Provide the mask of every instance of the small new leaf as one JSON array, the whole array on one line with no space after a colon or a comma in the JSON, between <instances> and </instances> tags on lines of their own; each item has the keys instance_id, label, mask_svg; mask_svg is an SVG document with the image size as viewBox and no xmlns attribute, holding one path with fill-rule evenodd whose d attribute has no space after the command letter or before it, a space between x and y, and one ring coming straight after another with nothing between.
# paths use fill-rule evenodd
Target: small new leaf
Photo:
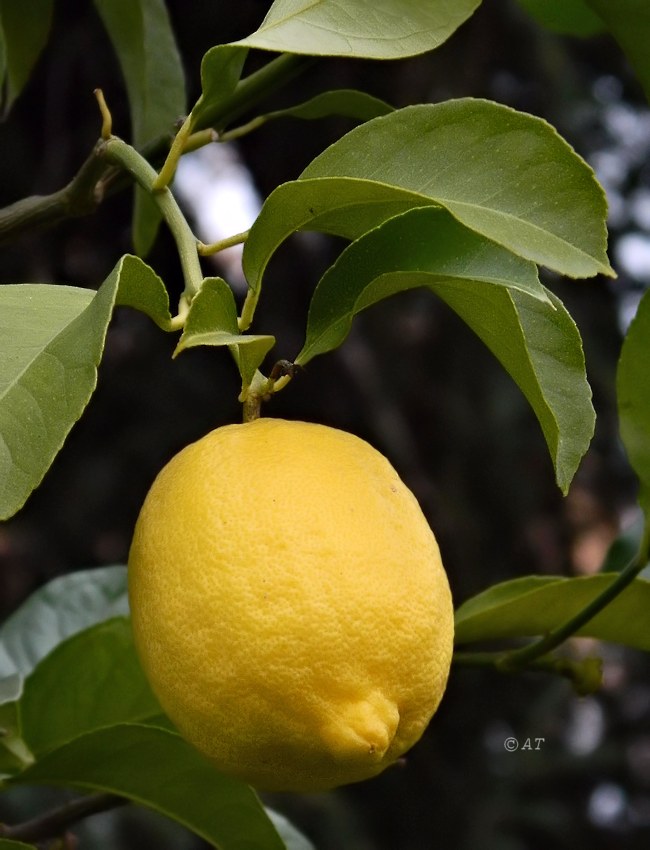
<instances>
[{"instance_id":1,"label":"small new leaf","mask_svg":"<svg viewBox=\"0 0 650 850\"><path fill-rule=\"evenodd\" d=\"M174 356L186 349L204 345L213 346L225 346L230 350L237 364L242 380L242 389L248 387L252 381L256 371L276 341L272 336L243 334L239 332L236 306L232 290L222 278L208 278L203 283L201 290L192 301L183 332L175 351Z\"/></svg>"}]
</instances>

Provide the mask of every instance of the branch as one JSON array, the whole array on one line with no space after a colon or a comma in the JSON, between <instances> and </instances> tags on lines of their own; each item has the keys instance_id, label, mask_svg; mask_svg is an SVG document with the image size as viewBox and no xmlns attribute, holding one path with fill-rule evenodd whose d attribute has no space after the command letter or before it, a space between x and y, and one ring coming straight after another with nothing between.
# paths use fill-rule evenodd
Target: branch
<instances>
[{"instance_id":1,"label":"branch","mask_svg":"<svg viewBox=\"0 0 650 850\"><path fill-rule=\"evenodd\" d=\"M0 825L0 838L12 839L16 841L35 842L57 837L65 833L70 826L91 815L114 809L128 803L126 799L107 793L100 793L76 799L25 822L10 826Z\"/></svg>"},{"instance_id":2,"label":"branch","mask_svg":"<svg viewBox=\"0 0 650 850\"><path fill-rule=\"evenodd\" d=\"M63 188L47 196L36 195L25 198L0 210L0 243L14 238L25 231L55 224L67 218L84 216L94 212L102 199L102 194L96 189L107 173L106 162L98 156L98 143L73 179Z\"/></svg>"},{"instance_id":3,"label":"branch","mask_svg":"<svg viewBox=\"0 0 650 850\"><path fill-rule=\"evenodd\" d=\"M38 228L52 226L68 218L84 216L93 213L104 197L122 190L131 184L131 179L117 169L108 166L97 154L96 146L79 171L67 186L49 195L36 195L28 197L0 210L0 244L12 240L26 232ZM257 71L240 81L232 95L210 112L206 112L196 127L197 132L213 126L223 127L249 109L273 91L287 83L297 75L312 61L311 57L281 55ZM164 161L173 139L165 133L144 146L140 152L152 165L159 166Z\"/></svg>"}]
</instances>

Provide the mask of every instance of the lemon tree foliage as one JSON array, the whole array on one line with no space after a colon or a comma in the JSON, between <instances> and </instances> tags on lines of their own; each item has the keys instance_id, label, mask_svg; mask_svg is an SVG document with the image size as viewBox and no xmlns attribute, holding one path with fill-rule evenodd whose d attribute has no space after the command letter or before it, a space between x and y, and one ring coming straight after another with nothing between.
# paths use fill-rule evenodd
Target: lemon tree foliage
<instances>
[{"instance_id":1,"label":"lemon tree foliage","mask_svg":"<svg viewBox=\"0 0 650 850\"><path fill-rule=\"evenodd\" d=\"M453 2L422 3L417 0L321 0L315 3L310 0L275 0L257 31L239 42L245 46L280 52L350 56L377 59L395 59L411 56L433 50L445 41L480 5L480 0L457 0Z\"/></svg>"},{"instance_id":2,"label":"lemon tree foliage","mask_svg":"<svg viewBox=\"0 0 650 850\"><path fill-rule=\"evenodd\" d=\"M220 775L177 734L164 717L136 658L127 612L125 568L117 567L76 573L53 581L35 594L7 621L0 632L0 724L4 730L0 740L0 775L10 784L51 784L119 794L180 821L216 847L235 848L254 845L271 850L284 846L257 798L248 786Z\"/></svg>"},{"instance_id":3,"label":"lemon tree foliage","mask_svg":"<svg viewBox=\"0 0 650 850\"><path fill-rule=\"evenodd\" d=\"M639 479L640 485L639 498L646 515L650 519L650 375L647 367L650 342L650 299L646 293L642 299L624 342L618 366L617 377L618 402L621 436L631 464Z\"/></svg>"},{"instance_id":4,"label":"lemon tree foliage","mask_svg":"<svg viewBox=\"0 0 650 850\"><path fill-rule=\"evenodd\" d=\"M167 328L171 319L167 292L160 278L138 258L125 255L96 293L87 289L41 284L3 285L0 291L0 518L7 518L22 506L32 490L39 484L74 423L81 415L96 385L98 365L102 355L107 328L115 305L126 304L144 311L163 328Z\"/></svg>"},{"instance_id":5,"label":"lemon tree foliage","mask_svg":"<svg viewBox=\"0 0 650 850\"><path fill-rule=\"evenodd\" d=\"M254 31L224 45L216 33L191 89L202 92L194 104L186 104L185 72L164 0L95 0L93 7L116 54L131 115L131 146L113 137L109 113L103 112L102 138L69 186L49 197L36 196L0 212L0 231L15 233L94 209L106 190L137 183L132 232L135 253L146 256L163 217L175 237L186 284L177 307L169 303L168 284L138 256L124 255L104 282L88 280L88 288L13 280L0 286L0 519L15 515L42 479L92 395L111 317L119 305L142 311L164 332L177 334L175 356L200 345L222 347L234 360L242 381L241 399L252 417L263 399L288 385L294 367L343 345L357 313L416 286L445 302L482 341L520 388L539 420L560 489L566 492L593 434L594 414L579 331L560 299L539 278L539 266L571 279L614 274L606 255L606 199L590 168L547 122L490 101L468 98L396 109L361 91L318 91L305 102L286 95L279 109L268 100L315 57L341 56L380 60L403 59L443 45L477 8L481 0L275 0ZM165 715L144 674L133 641L124 566L65 575L40 589L0 627L0 785L49 784L117 795L173 818L221 850L309 848L310 844L277 814L265 810L252 787L222 773L182 737ZM337 114L361 122L268 196L249 233L232 235L244 243L243 268L250 289L241 307L226 279L203 276L198 253L226 246L199 246L168 191L180 155L217 139L226 142L277 119L316 120ZM637 554L618 572L579 578L527 576L490 588L459 606L455 620L457 642L464 650L476 642L531 639L508 660L510 671L531 661L553 666L555 647L576 633L649 651L645 618L649 584L637 576L648 560L648 527L644 527ZM291 363L267 367L276 339L254 322L258 304L273 254L292 234L310 230L341 237L349 243L313 287L302 348ZM650 23L646 0L519 0L521 13L558 32L582 36L608 32L622 49L648 94L650 88L646 31ZM646 368L650 351L650 302L646 295L624 341L617 377L621 437L640 483L639 498L647 516L650 511L650 385ZM10 112L46 47L57 5L51 0L0 0L0 67L4 115ZM350 725L366 725L390 703L377 690L349 712ZM0 849L34 845L10 839L0 825Z\"/></svg>"},{"instance_id":6,"label":"lemon tree foliage","mask_svg":"<svg viewBox=\"0 0 650 850\"><path fill-rule=\"evenodd\" d=\"M462 645L478 641L495 640L543 635L570 619L610 586L616 578L616 574L605 573L588 577L568 578L553 576L530 576L509 581L496 585L467 601L457 609L455 617L456 642ZM650 604L650 582L643 579L637 579L599 614L578 631L578 635L614 642L650 652L650 635L647 628L646 613Z\"/></svg>"},{"instance_id":7,"label":"lemon tree foliage","mask_svg":"<svg viewBox=\"0 0 650 850\"><path fill-rule=\"evenodd\" d=\"M3 111L9 110L26 83L37 60L47 41L53 13L54 0L29 0L23 3L16 3L11 0L1 0L0 5L0 82L4 87Z\"/></svg>"}]
</instances>

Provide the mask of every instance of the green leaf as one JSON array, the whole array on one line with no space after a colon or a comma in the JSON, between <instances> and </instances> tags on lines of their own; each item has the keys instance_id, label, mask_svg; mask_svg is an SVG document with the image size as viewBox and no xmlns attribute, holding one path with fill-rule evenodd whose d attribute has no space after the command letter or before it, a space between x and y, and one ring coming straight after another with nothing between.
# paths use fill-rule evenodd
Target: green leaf
<instances>
[{"instance_id":1,"label":"green leaf","mask_svg":"<svg viewBox=\"0 0 650 850\"><path fill-rule=\"evenodd\" d=\"M270 819L285 845L287 850L316 850L315 846L301 833L297 829L285 816L265 806L265 811Z\"/></svg>"},{"instance_id":2,"label":"green leaf","mask_svg":"<svg viewBox=\"0 0 650 850\"><path fill-rule=\"evenodd\" d=\"M131 114L133 145L139 147L165 133L171 138L175 134L174 125L186 112L184 69L164 0L93 0L108 33L119 60L126 86ZM136 251L145 256L154 241L161 218L158 208L146 197L143 191L137 187L133 226L133 238Z\"/></svg>"},{"instance_id":3,"label":"green leaf","mask_svg":"<svg viewBox=\"0 0 650 850\"><path fill-rule=\"evenodd\" d=\"M37 757L87 732L125 722L159 721L163 713L143 673L134 648L130 622L126 617L120 617L102 622L82 631L63 641L39 663L25 681L23 694L20 703L21 734L31 752Z\"/></svg>"},{"instance_id":4,"label":"green leaf","mask_svg":"<svg viewBox=\"0 0 650 850\"><path fill-rule=\"evenodd\" d=\"M301 175L302 180L320 177L348 177L375 181L401 189L444 206L464 224L526 258L572 277L587 277L600 273L613 275L606 254L606 198L591 169L546 121L489 101L468 98L432 105L407 107L357 127L318 156Z\"/></svg>"},{"instance_id":5,"label":"green leaf","mask_svg":"<svg viewBox=\"0 0 650 850\"><path fill-rule=\"evenodd\" d=\"M467 601L458 608L455 619L456 643L460 645L473 642L525 637L541 636L565 623L582 610L617 578L617 574L601 574L593 576L574 578L550 576L532 576L515 579L494 586ZM617 643L650 652L650 631L647 627L647 613L650 607L650 582L638 578L576 634Z\"/></svg>"},{"instance_id":6,"label":"green leaf","mask_svg":"<svg viewBox=\"0 0 650 850\"><path fill-rule=\"evenodd\" d=\"M51 27L53 11L53 0L0 0L0 30L4 44L4 60L1 67L6 75L6 83L3 108L5 113L9 110L29 79L33 68L47 42Z\"/></svg>"},{"instance_id":7,"label":"green leaf","mask_svg":"<svg viewBox=\"0 0 650 850\"><path fill-rule=\"evenodd\" d=\"M39 484L72 427L83 411L96 385L97 369L103 350L107 327L115 304L125 304L145 312L163 328L168 329L171 318L164 286L156 274L139 259L127 255L121 259L97 292L80 288L35 284L4 285L0 289L0 519L5 519L20 509L33 489Z\"/></svg>"},{"instance_id":8,"label":"green leaf","mask_svg":"<svg viewBox=\"0 0 650 850\"><path fill-rule=\"evenodd\" d=\"M435 49L447 39L478 7L480 0L429 0L425 3L420 0L293 0L275 0L257 31L237 43L249 47L281 52L316 55L335 55L381 59L395 59L419 54Z\"/></svg>"},{"instance_id":9,"label":"green leaf","mask_svg":"<svg viewBox=\"0 0 650 850\"><path fill-rule=\"evenodd\" d=\"M445 209L428 207L409 211L388 221L350 245L323 277L316 288L310 305L305 345L294 361L303 366L315 356L326 352L341 344L349 332L353 317L368 306L395 293L417 286L434 287L437 283L482 282L516 288L544 301L548 300L545 289L539 281L535 265L512 254L505 249L468 229L454 219Z\"/></svg>"},{"instance_id":10,"label":"green leaf","mask_svg":"<svg viewBox=\"0 0 650 850\"><path fill-rule=\"evenodd\" d=\"M126 567L113 566L75 572L55 578L32 594L5 622L0 629L0 676L10 676L17 672L24 676L30 674L39 662L64 640L91 626L114 617L127 615L128 609Z\"/></svg>"},{"instance_id":11,"label":"green leaf","mask_svg":"<svg viewBox=\"0 0 650 850\"><path fill-rule=\"evenodd\" d=\"M650 4L645 0L589 0L585 1L598 14L621 47L637 76L650 102L650 53L648 46L650 35Z\"/></svg>"},{"instance_id":12,"label":"green leaf","mask_svg":"<svg viewBox=\"0 0 650 850\"><path fill-rule=\"evenodd\" d=\"M244 48L227 45L219 45L207 51L202 60L201 67L201 74L202 94L191 112L191 121L192 127L206 127L212 124L211 116L216 114L225 101L233 94L241 77L248 50Z\"/></svg>"},{"instance_id":13,"label":"green leaf","mask_svg":"<svg viewBox=\"0 0 650 850\"><path fill-rule=\"evenodd\" d=\"M24 768L30 761L31 757L20 735L19 706L19 700L22 689L22 677L15 675L0 680L0 786L3 778L10 776Z\"/></svg>"},{"instance_id":14,"label":"green leaf","mask_svg":"<svg viewBox=\"0 0 650 850\"><path fill-rule=\"evenodd\" d=\"M49 784L70 786L82 789L114 793L146 806L181 823L220 850L285 850L283 842L269 820L253 790L243 783L220 774L197 752L172 731L134 724L122 724L83 735L44 756L36 763L11 780L13 784Z\"/></svg>"},{"instance_id":15,"label":"green leaf","mask_svg":"<svg viewBox=\"0 0 650 850\"><path fill-rule=\"evenodd\" d=\"M349 246L319 283L310 306L306 343L294 362L304 364L311 358L340 344L347 334L353 315L379 299L405 289L424 285L441 297L486 344L522 390L539 420L554 466L558 486L566 492L593 434L595 418L579 332L562 303L538 283L534 265L464 228L445 211L428 208L412 211L390 221Z\"/></svg>"},{"instance_id":16,"label":"green leaf","mask_svg":"<svg viewBox=\"0 0 650 850\"><path fill-rule=\"evenodd\" d=\"M548 291L551 305L523 296L515 290L484 286L479 288L439 287L435 291L475 332L499 360L523 392L539 421L553 462L558 486L565 495L582 458L586 452L594 432L595 414L591 401L591 389L587 381L584 356L580 334L570 315L558 298Z\"/></svg>"},{"instance_id":17,"label":"green leaf","mask_svg":"<svg viewBox=\"0 0 650 850\"><path fill-rule=\"evenodd\" d=\"M605 28L602 19L590 9L585 0L518 0L519 4L539 23L554 31L562 34L586 37L592 36L602 32Z\"/></svg>"},{"instance_id":18,"label":"green leaf","mask_svg":"<svg viewBox=\"0 0 650 850\"><path fill-rule=\"evenodd\" d=\"M8 839L4 839L0 838L0 850L38 850L34 845Z\"/></svg>"},{"instance_id":19,"label":"green leaf","mask_svg":"<svg viewBox=\"0 0 650 850\"><path fill-rule=\"evenodd\" d=\"M640 481L639 500L649 523L650 521L650 372L648 365L650 358L650 292L647 291L641 299L636 315L629 327L623 343L617 371L617 383L618 409L621 435L629 460Z\"/></svg>"},{"instance_id":20,"label":"green leaf","mask_svg":"<svg viewBox=\"0 0 650 850\"><path fill-rule=\"evenodd\" d=\"M606 200L592 170L545 121L488 101L465 99L434 105L408 107L374 119L354 129L317 157L296 181L279 186L267 199L244 247L244 269L251 289L257 290L268 261L281 242L298 229L320 230L352 239L410 207L436 204L445 207L463 224L521 256L573 277L613 274L606 257Z\"/></svg>"},{"instance_id":21,"label":"green leaf","mask_svg":"<svg viewBox=\"0 0 650 850\"><path fill-rule=\"evenodd\" d=\"M204 281L201 289L192 301L183 332L174 355L186 349L203 345L216 346L227 346L233 353L241 375L243 388L249 386L256 371L275 342L274 337L265 335L248 335L239 333L235 300L232 291L226 282L220 278L209 278Z\"/></svg>"},{"instance_id":22,"label":"green leaf","mask_svg":"<svg viewBox=\"0 0 650 850\"><path fill-rule=\"evenodd\" d=\"M384 101L366 93L352 89L341 89L324 92L298 105L268 113L260 117L265 121L279 118L290 117L306 120L313 120L335 115L358 120L364 122L393 111L393 107Z\"/></svg>"}]
</instances>

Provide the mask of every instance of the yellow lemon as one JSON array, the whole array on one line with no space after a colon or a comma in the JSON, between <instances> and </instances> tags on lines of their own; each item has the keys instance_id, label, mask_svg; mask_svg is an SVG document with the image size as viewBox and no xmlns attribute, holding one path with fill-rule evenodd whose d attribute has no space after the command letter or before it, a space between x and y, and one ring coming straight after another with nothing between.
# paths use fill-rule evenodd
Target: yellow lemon
<instances>
[{"instance_id":1,"label":"yellow lemon","mask_svg":"<svg viewBox=\"0 0 650 850\"><path fill-rule=\"evenodd\" d=\"M137 522L129 560L129 590L135 641L144 669L162 705L183 736L222 770L265 790L321 790L375 776L418 741L443 696L451 660L454 624L451 595L436 541L415 498L383 455L356 436L322 425L263 418L249 423L222 426L178 453L160 473L151 488Z\"/></svg>"}]
</instances>

